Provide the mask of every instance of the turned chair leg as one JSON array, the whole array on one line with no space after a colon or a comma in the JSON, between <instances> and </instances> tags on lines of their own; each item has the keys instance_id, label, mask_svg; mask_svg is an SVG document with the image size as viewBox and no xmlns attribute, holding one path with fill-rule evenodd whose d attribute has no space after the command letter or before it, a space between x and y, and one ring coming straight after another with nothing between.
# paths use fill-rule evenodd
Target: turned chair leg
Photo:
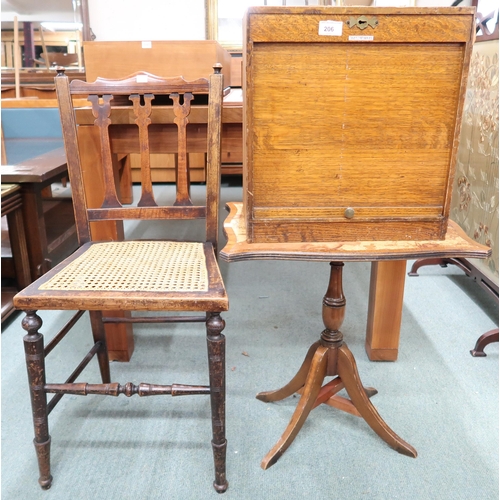
<instances>
[{"instance_id":1,"label":"turned chair leg","mask_svg":"<svg viewBox=\"0 0 500 500\"><path fill-rule=\"evenodd\" d=\"M27 333L24 337L24 343L30 391L35 436L34 441L38 462L40 475L39 479L39 483L43 489L49 489L52 483L52 477L50 473L50 447L51 439L49 433L48 419L47 398L44 388L46 383L44 347L43 336L39 331L42 325L42 320L34 310L28 310L22 322L22 327Z\"/></svg>"},{"instance_id":2,"label":"turned chair leg","mask_svg":"<svg viewBox=\"0 0 500 500\"><path fill-rule=\"evenodd\" d=\"M226 477L226 453L227 443L225 435L225 336L221 333L225 326L225 321L221 318L219 313L209 313L206 324L207 328L207 343L209 370L210 386L210 395L212 419L212 446L214 458L215 474L214 488L218 493L222 493L227 490L228 484Z\"/></svg>"}]
</instances>

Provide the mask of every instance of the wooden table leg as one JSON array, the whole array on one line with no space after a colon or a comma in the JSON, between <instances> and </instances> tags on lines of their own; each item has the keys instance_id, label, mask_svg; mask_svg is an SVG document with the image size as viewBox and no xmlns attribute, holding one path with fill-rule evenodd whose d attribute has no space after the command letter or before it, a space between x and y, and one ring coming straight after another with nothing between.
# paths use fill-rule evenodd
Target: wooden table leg
<instances>
[{"instance_id":1,"label":"wooden table leg","mask_svg":"<svg viewBox=\"0 0 500 500\"><path fill-rule=\"evenodd\" d=\"M32 279L38 279L51 268L51 263L48 257L48 245L44 214L43 209L41 188L35 183L23 183L21 186L23 202L23 218L26 235L26 239L29 252L30 270Z\"/></svg>"},{"instance_id":2,"label":"wooden table leg","mask_svg":"<svg viewBox=\"0 0 500 500\"><path fill-rule=\"evenodd\" d=\"M294 440L312 410L320 404L326 404L363 418L368 424L382 439L399 453L412 457L418 456L416 450L397 435L383 420L369 399L377 391L372 388L366 388L362 385L353 355L343 341L343 335L340 330L344 318L346 301L342 289L342 273L343 263L332 261L329 286L323 301L323 320L326 328L322 332L320 340L311 346L300 369L290 382L280 389L257 394L257 399L265 402L281 400L290 395L292 391L297 391L302 395L287 427L279 440L263 459L261 466L264 470L275 464ZM344 387L350 399L336 395ZM323 386L322 385L325 377L337 377Z\"/></svg>"},{"instance_id":3,"label":"wooden table leg","mask_svg":"<svg viewBox=\"0 0 500 500\"><path fill-rule=\"evenodd\" d=\"M90 208L99 208L104 197L103 182L92 169L92 165L100 161L100 154L99 137L97 128L92 126L80 125L78 130L80 145L80 156L83 167L85 190L87 203ZM110 360L119 361L130 361L134 348L134 342L132 324L113 324L109 323L105 325L106 339ZM112 241L123 240L123 221L113 222L91 222L91 235L93 240ZM124 317L130 317L130 311L107 312L105 316Z\"/></svg>"},{"instance_id":4,"label":"wooden table leg","mask_svg":"<svg viewBox=\"0 0 500 500\"><path fill-rule=\"evenodd\" d=\"M406 261L380 261L372 263L367 326L365 348L370 361L396 361L398 353L406 271Z\"/></svg>"},{"instance_id":5,"label":"wooden table leg","mask_svg":"<svg viewBox=\"0 0 500 500\"><path fill-rule=\"evenodd\" d=\"M131 163L130 155L113 155L112 159L117 179L116 181L119 201L124 204L131 204L133 201L133 195L132 188L133 184L132 180Z\"/></svg>"},{"instance_id":6,"label":"wooden table leg","mask_svg":"<svg viewBox=\"0 0 500 500\"><path fill-rule=\"evenodd\" d=\"M478 339L474 348L470 352L473 357L485 357L484 348L491 343L495 342L499 342L499 328L494 329L489 331L485 333Z\"/></svg>"},{"instance_id":7,"label":"wooden table leg","mask_svg":"<svg viewBox=\"0 0 500 500\"><path fill-rule=\"evenodd\" d=\"M2 322L12 314L15 310L13 303L13 298L17 291L27 286L32 282L31 278L29 257L25 234L22 210L22 198L20 194L20 189L18 185L2 185L1 216L6 216L8 227L9 240L14 268L14 275L16 282L16 287L2 286L1 303L1 320Z\"/></svg>"},{"instance_id":8,"label":"wooden table leg","mask_svg":"<svg viewBox=\"0 0 500 500\"><path fill-rule=\"evenodd\" d=\"M23 221L21 199L19 195L19 205L13 210L6 214L8 223L9 239L13 257L17 284L20 290L31 284L31 277L29 261L29 255L27 247L24 225Z\"/></svg>"}]
</instances>

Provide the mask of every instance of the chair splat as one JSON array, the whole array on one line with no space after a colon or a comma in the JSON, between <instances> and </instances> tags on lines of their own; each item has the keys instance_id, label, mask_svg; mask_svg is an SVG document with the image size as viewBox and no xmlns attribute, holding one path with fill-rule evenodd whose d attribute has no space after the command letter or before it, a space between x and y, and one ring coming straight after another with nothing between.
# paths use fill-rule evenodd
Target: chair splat
<instances>
[{"instance_id":1,"label":"chair splat","mask_svg":"<svg viewBox=\"0 0 500 500\"><path fill-rule=\"evenodd\" d=\"M152 108L151 103L154 98L154 94L144 94L144 106L140 102L141 96L137 94L133 94L129 98L133 103L134 113L136 117L135 122L139 129L140 152L141 158L141 179L142 191L141 198L138 203L138 206L157 206L154 196L153 191L151 174L150 151L149 142L148 127L151 123L151 114Z\"/></svg>"},{"instance_id":2,"label":"chair splat","mask_svg":"<svg viewBox=\"0 0 500 500\"><path fill-rule=\"evenodd\" d=\"M93 124L99 128L102 159L102 170L104 178L105 193L102 208L109 208L122 207L121 203L119 202L114 181L113 166L110 141L109 136L109 126L111 123L110 114L111 116L111 102L113 95L107 94L102 96L102 104L100 101L99 96L95 94L90 94L87 99L91 102L93 116L96 118Z\"/></svg>"},{"instance_id":3,"label":"chair splat","mask_svg":"<svg viewBox=\"0 0 500 500\"><path fill-rule=\"evenodd\" d=\"M174 121L178 127L178 152L176 164L176 181L177 185L176 200L174 205L179 206L191 206L192 202L190 196L190 183L187 150L187 125L189 121L188 117L191 110L191 102L193 99L193 94L187 92L184 95L183 105L180 104L180 97L178 93L173 93L169 96L173 102L173 108L175 116Z\"/></svg>"}]
</instances>

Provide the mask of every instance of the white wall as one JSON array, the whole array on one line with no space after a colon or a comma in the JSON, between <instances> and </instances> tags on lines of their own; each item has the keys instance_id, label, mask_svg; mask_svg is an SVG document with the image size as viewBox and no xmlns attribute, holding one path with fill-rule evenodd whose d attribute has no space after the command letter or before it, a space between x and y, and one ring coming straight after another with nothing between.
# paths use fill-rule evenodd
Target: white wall
<instances>
[{"instance_id":1,"label":"white wall","mask_svg":"<svg viewBox=\"0 0 500 500\"><path fill-rule=\"evenodd\" d=\"M90 26L98 41L185 40L205 40L205 0L89 0L89 12Z\"/></svg>"},{"instance_id":2,"label":"white wall","mask_svg":"<svg viewBox=\"0 0 500 500\"><path fill-rule=\"evenodd\" d=\"M416 6L427 7L443 7L450 6L453 2L453 0L416 0ZM471 6L471 0L464 0L457 6L460 7L466 7Z\"/></svg>"},{"instance_id":3,"label":"white wall","mask_svg":"<svg viewBox=\"0 0 500 500\"><path fill-rule=\"evenodd\" d=\"M453 0L374 0L373 5L376 6L405 7L405 6L428 7L447 7L452 6ZM464 0L460 3L459 7L465 7L471 5L471 0Z\"/></svg>"}]
</instances>

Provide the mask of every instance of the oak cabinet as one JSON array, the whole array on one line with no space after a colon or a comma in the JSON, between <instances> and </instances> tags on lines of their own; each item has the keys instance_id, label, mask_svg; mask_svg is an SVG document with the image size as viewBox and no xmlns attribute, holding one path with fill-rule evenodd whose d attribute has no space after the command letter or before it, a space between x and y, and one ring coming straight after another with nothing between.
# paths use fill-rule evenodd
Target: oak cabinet
<instances>
[{"instance_id":1,"label":"oak cabinet","mask_svg":"<svg viewBox=\"0 0 500 500\"><path fill-rule=\"evenodd\" d=\"M244 81L244 190L248 241L424 240L443 239L446 231L462 110L475 27L473 8L316 8L256 7L248 10L245 18Z\"/></svg>"}]
</instances>

